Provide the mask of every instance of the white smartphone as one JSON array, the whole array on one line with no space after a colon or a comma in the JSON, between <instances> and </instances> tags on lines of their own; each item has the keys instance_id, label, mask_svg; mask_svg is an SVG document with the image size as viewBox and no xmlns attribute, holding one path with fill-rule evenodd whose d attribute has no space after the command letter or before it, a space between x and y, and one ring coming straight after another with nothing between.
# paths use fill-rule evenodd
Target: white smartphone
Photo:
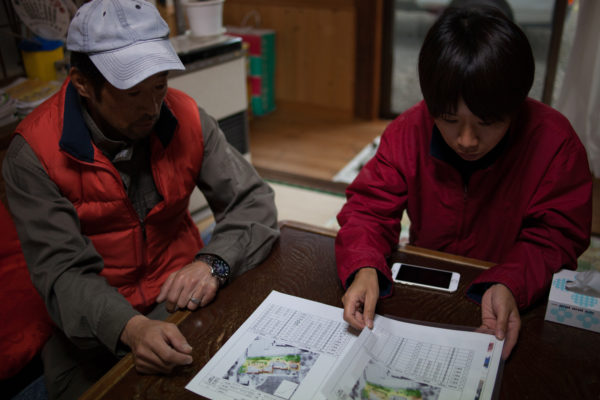
<instances>
[{"instance_id":1,"label":"white smartphone","mask_svg":"<svg viewBox=\"0 0 600 400\"><path fill-rule=\"evenodd\" d=\"M457 290L460 279L460 273L437 269L402 263L394 263L392 266L392 276L395 282L449 292L453 292Z\"/></svg>"}]
</instances>

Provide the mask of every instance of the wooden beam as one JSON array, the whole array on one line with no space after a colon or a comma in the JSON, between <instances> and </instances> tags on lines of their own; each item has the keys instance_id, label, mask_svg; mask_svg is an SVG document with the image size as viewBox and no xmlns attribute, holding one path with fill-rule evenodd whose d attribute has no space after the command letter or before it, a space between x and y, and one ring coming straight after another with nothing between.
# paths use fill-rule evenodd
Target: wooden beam
<instances>
[{"instance_id":1,"label":"wooden beam","mask_svg":"<svg viewBox=\"0 0 600 400\"><path fill-rule=\"evenodd\" d=\"M384 0L356 0L356 79L354 99L354 113L356 117L371 120L379 118L381 80L381 68L383 25L383 8Z\"/></svg>"},{"instance_id":2,"label":"wooden beam","mask_svg":"<svg viewBox=\"0 0 600 400\"><path fill-rule=\"evenodd\" d=\"M393 54L394 44L394 35L393 37L395 14L395 0L384 0L383 10L383 14L381 66L380 91L379 110L378 117L392 119L396 117L398 113L392 110L392 96L394 64Z\"/></svg>"},{"instance_id":3,"label":"wooden beam","mask_svg":"<svg viewBox=\"0 0 600 400\"><path fill-rule=\"evenodd\" d=\"M555 0L552 25L552 29L548 54L546 65L546 72L542 98L542 102L548 105L551 105L557 68L564 25L566 14L568 0Z\"/></svg>"}]
</instances>

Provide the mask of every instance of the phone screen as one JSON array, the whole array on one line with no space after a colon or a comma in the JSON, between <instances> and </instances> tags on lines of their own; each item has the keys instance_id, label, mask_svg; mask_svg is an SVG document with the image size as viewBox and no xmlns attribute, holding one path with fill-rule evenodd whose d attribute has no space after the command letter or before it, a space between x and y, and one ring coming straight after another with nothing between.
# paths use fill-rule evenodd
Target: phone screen
<instances>
[{"instance_id":1,"label":"phone screen","mask_svg":"<svg viewBox=\"0 0 600 400\"><path fill-rule=\"evenodd\" d=\"M395 280L411 282L431 286L443 288L449 288L452 277L452 272L421 267L418 267L406 264L401 264L397 274L396 273Z\"/></svg>"}]
</instances>

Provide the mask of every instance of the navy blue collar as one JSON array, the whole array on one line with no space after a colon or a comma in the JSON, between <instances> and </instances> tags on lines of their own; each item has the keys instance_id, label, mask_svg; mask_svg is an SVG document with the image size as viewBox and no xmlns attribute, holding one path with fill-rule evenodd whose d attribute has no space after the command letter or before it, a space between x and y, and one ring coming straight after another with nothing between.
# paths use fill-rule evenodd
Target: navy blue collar
<instances>
[{"instance_id":1,"label":"navy blue collar","mask_svg":"<svg viewBox=\"0 0 600 400\"><path fill-rule=\"evenodd\" d=\"M94 149L92 142L91 134L84 120L80 107L79 95L73 85L69 83L66 89L65 95L63 121L63 128L61 138L59 143L59 147L76 158L86 162L94 162ZM154 132L165 149L170 142L174 134L178 121L166 104L163 102L159 119L154 128Z\"/></svg>"},{"instance_id":2,"label":"navy blue collar","mask_svg":"<svg viewBox=\"0 0 600 400\"><path fill-rule=\"evenodd\" d=\"M90 162L94 162L94 148L92 144L91 135L86 125L80 109L79 96L71 81L66 88L64 104L63 127L61 138L59 144L60 148L75 157L83 161Z\"/></svg>"},{"instance_id":3,"label":"navy blue collar","mask_svg":"<svg viewBox=\"0 0 600 400\"><path fill-rule=\"evenodd\" d=\"M509 132L507 132L499 143L489 152L485 156L478 160L472 161L467 161L461 158L445 141L436 125L434 124L432 132L430 148L430 155L451 165L458 170L466 183L475 171L488 168L498 159L506 147L508 140Z\"/></svg>"}]
</instances>

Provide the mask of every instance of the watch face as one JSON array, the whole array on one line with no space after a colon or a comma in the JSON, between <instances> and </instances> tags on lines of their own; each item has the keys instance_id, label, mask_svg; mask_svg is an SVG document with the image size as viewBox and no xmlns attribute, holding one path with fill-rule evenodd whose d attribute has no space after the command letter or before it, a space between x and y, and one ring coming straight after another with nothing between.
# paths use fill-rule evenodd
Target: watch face
<instances>
[{"instance_id":1,"label":"watch face","mask_svg":"<svg viewBox=\"0 0 600 400\"><path fill-rule=\"evenodd\" d=\"M230 273L230 269L228 264L222 260L217 258L214 258L212 263L213 275L217 276L217 277L226 279L228 278Z\"/></svg>"},{"instance_id":2,"label":"watch face","mask_svg":"<svg viewBox=\"0 0 600 400\"><path fill-rule=\"evenodd\" d=\"M217 278L222 286L228 279L230 275L230 268L228 264L223 260L216 256L208 254L204 254L196 257L196 261L197 260L203 261L208 264L211 270L211 275Z\"/></svg>"}]
</instances>

